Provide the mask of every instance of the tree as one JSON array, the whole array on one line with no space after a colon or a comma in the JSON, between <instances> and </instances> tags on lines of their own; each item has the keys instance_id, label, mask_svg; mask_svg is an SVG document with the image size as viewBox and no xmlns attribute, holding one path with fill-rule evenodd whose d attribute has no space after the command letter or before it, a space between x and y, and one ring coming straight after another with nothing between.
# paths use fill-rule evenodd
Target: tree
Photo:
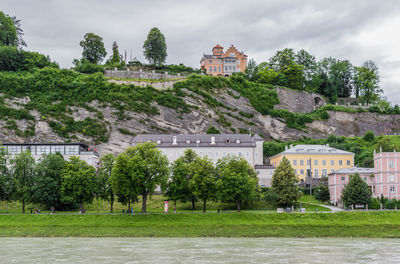
<instances>
[{"instance_id":1,"label":"tree","mask_svg":"<svg viewBox=\"0 0 400 264\"><path fill-rule=\"evenodd\" d=\"M34 185L35 177L35 162L29 151L24 151L11 159L11 166L12 174L15 186L14 199L21 201L22 205L22 213L25 213L25 206L26 202L30 201L32 197L32 190Z\"/></svg>"},{"instance_id":2,"label":"tree","mask_svg":"<svg viewBox=\"0 0 400 264\"><path fill-rule=\"evenodd\" d=\"M132 148L128 148L125 153L127 157L127 164L129 168L129 172L121 175L126 182L135 186L135 193L142 195L142 213L146 213L146 208L148 195L153 193L159 185L163 190L167 183L169 175L168 159L156 146L156 144L151 142L146 142L138 145ZM118 165L118 158L117 163Z\"/></svg>"},{"instance_id":3,"label":"tree","mask_svg":"<svg viewBox=\"0 0 400 264\"><path fill-rule=\"evenodd\" d=\"M86 33L83 40L80 43L80 45L83 49L82 55L83 59L87 60L92 63L97 64L101 62L107 54L106 49L105 49L102 37L98 36L93 33Z\"/></svg>"},{"instance_id":4,"label":"tree","mask_svg":"<svg viewBox=\"0 0 400 264\"><path fill-rule=\"evenodd\" d=\"M9 16L0 11L0 47L1 45L10 46L18 46L18 37L17 30L14 23L13 19Z\"/></svg>"},{"instance_id":5,"label":"tree","mask_svg":"<svg viewBox=\"0 0 400 264\"><path fill-rule=\"evenodd\" d=\"M144 54L145 58L150 62L148 63L159 66L163 64L165 62L167 55L167 48L164 35L162 34L158 28L152 28L149 33L146 40L143 46L144 50Z\"/></svg>"},{"instance_id":6,"label":"tree","mask_svg":"<svg viewBox=\"0 0 400 264\"><path fill-rule=\"evenodd\" d=\"M383 91L379 86L379 73L378 69L376 65L373 61L367 61L360 67L355 67L354 81L355 91L356 98L360 98L363 103L368 104L373 103L379 100L381 95Z\"/></svg>"},{"instance_id":7,"label":"tree","mask_svg":"<svg viewBox=\"0 0 400 264\"><path fill-rule=\"evenodd\" d=\"M246 78L251 81L256 81L258 77L258 68L257 64L254 59L250 59L246 68L245 71Z\"/></svg>"},{"instance_id":8,"label":"tree","mask_svg":"<svg viewBox=\"0 0 400 264\"><path fill-rule=\"evenodd\" d=\"M17 19L16 16L13 16L12 19L16 30L17 38L17 46L20 47L24 46L26 47L27 45L23 38L24 33L23 32L21 24L21 20Z\"/></svg>"},{"instance_id":9,"label":"tree","mask_svg":"<svg viewBox=\"0 0 400 264\"><path fill-rule=\"evenodd\" d=\"M346 61L338 61L331 66L330 73L330 81L329 81L331 86L335 86L335 90L337 91L337 96L340 97L348 97L352 94L353 86L352 88L353 71L353 67L349 61L345 60Z\"/></svg>"},{"instance_id":10,"label":"tree","mask_svg":"<svg viewBox=\"0 0 400 264\"><path fill-rule=\"evenodd\" d=\"M98 189L96 193L98 194L98 197L100 197L108 201L110 201L110 210L111 214L113 212L114 194L112 188L111 180L112 170L116 160L113 154L110 153L105 155L100 159L100 167L99 172L97 176L98 185Z\"/></svg>"},{"instance_id":11,"label":"tree","mask_svg":"<svg viewBox=\"0 0 400 264\"><path fill-rule=\"evenodd\" d=\"M186 201L188 200L192 202L191 210L195 210L195 201L196 197L193 193L193 189L189 187L189 182L192 177L192 169L193 163L198 156L192 149L189 149L184 152L184 155L173 162L171 169L172 174L167 186L166 196L172 200L176 203L177 200Z\"/></svg>"},{"instance_id":12,"label":"tree","mask_svg":"<svg viewBox=\"0 0 400 264\"><path fill-rule=\"evenodd\" d=\"M131 208L131 202L136 202L137 200L138 192L137 188L136 179L132 175L133 171L131 159L127 151L118 155L112 169L111 180L112 189L114 194L118 196L118 201L124 204L128 204L128 212Z\"/></svg>"},{"instance_id":13,"label":"tree","mask_svg":"<svg viewBox=\"0 0 400 264\"><path fill-rule=\"evenodd\" d=\"M59 153L55 154L43 154L36 166L35 173L35 184L32 191L32 201L43 205L50 209L52 214L55 212L55 208L61 204L61 173L65 162L63 156Z\"/></svg>"},{"instance_id":14,"label":"tree","mask_svg":"<svg viewBox=\"0 0 400 264\"><path fill-rule=\"evenodd\" d=\"M279 197L278 204L284 206L291 206L297 201L298 197L298 186L297 188L298 179L295 174L293 169L290 164L289 160L285 157L283 157L280 164L276 169L272 177L272 189L277 193Z\"/></svg>"},{"instance_id":15,"label":"tree","mask_svg":"<svg viewBox=\"0 0 400 264\"><path fill-rule=\"evenodd\" d=\"M241 208L241 204L246 201L250 201L255 199L258 195L258 188L259 190L257 174L247 161L243 158L234 157L228 156L218 161L216 168L218 179L217 184L219 200L223 202L231 202L236 203L237 207L237 211L240 212Z\"/></svg>"},{"instance_id":16,"label":"tree","mask_svg":"<svg viewBox=\"0 0 400 264\"><path fill-rule=\"evenodd\" d=\"M295 63L293 62L282 68L280 72L286 77L286 82L285 86L289 87L293 89L301 90L304 87L303 66Z\"/></svg>"},{"instance_id":17,"label":"tree","mask_svg":"<svg viewBox=\"0 0 400 264\"><path fill-rule=\"evenodd\" d=\"M295 56L295 63L296 63L303 66L303 75L306 81L306 82L310 82L315 74L316 74L317 67L317 63L315 57L303 49L299 51L298 51Z\"/></svg>"},{"instance_id":18,"label":"tree","mask_svg":"<svg viewBox=\"0 0 400 264\"><path fill-rule=\"evenodd\" d=\"M11 200L12 201L14 191L14 184L11 172L8 167L7 161L9 156L6 149L2 147L0 147L0 201L5 201L6 203L7 209L6 209L8 214L8 204Z\"/></svg>"},{"instance_id":19,"label":"tree","mask_svg":"<svg viewBox=\"0 0 400 264\"><path fill-rule=\"evenodd\" d=\"M216 182L216 174L214 166L212 162L206 157L201 158L197 157L193 162L191 167L191 171L192 177L189 181L189 186L193 191L194 195L199 199L203 201L203 212L206 213L206 204L207 200L216 198L216 193L217 189Z\"/></svg>"},{"instance_id":20,"label":"tree","mask_svg":"<svg viewBox=\"0 0 400 264\"><path fill-rule=\"evenodd\" d=\"M115 40L112 45L112 50L113 52L111 57L108 61L107 63L113 65L119 65L121 62L121 55L119 53L118 46Z\"/></svg>"},{"instance_id":21,"label":"tree","mask_svg":"<svg viewBox=\"0 0 400 264\"><path fill-rule=\"evenodd\" d=\"M370 130L369 130L365 132L363 139L368 142L373 142L375 138L374 132Z\"/></svg>"},{"instance_id":22,"label":"tree","mask_svg":"<svg viewBox=\"0 0 400 264\"><path fill-rule=\"evenodd\" d=\"M364 204L368 204L370 201L372 193L367 183L363 180L361 178L358 173L353 174L355 175L350 175L350 178L348 184L346 184L342 192L341 199L343 203L346 207L353 205Z\"/></svg>"},{"instance_id":23,"label":"tree","mask_svg":"<svg viewBox=\"0 0 400 264\"><path fill-rule=\"evenodd\" d=\"M80 212L84 213L85 211L83 203L86 202L92 202L95 193L98 187L96 180L96 172L94 167L89 165L78 157L72 156L69 161L66 161L64 168L61 173L61 190L62 202L70 204L76 202L80 204Z\"/></svg>"},{"instance_id":24,"label":"tree","mask_svg":"<svg viewBox=\"0 0 400 264\"><path fill-rule=\"evenodd\" d=\"M293 49L284 48L286 49L279 51L278 51L270 58L269 63L269 67L278 72L286 68L290 65L294 63L296 57L294 52Z\"/></svg>"}]
</instances>

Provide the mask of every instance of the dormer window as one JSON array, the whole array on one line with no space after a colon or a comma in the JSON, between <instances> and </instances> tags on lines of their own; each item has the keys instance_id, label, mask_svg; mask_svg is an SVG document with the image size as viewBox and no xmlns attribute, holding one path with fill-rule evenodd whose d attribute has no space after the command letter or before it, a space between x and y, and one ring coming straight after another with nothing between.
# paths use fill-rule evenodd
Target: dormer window
<instances>
[{"instance_id":1,"label":"dormer window","mask_svg":"<svg viewBox=\"0 0 400 264\"><path fill-rule=\"evenodd\" d=\"M157 144L161 144L161 140L157 140Z\"/></svg>"},{"instance_id":2,"label":"dormer window","mask_svg":"<svg viewBox=\"0 0 400 264\"><path fill-rule=\"evenodd\" d=\"M236 139L236 144L240 144L240 139Z\"/></svg>"},{"instance_id":3,"label":"dormer window","mask_svg":"<svg viewBox=\"0 0 400 264\"><path fill-rule=\"evenodd\" d=\"M196 144L200 144L200 139L196 139Z\"/></svg>"},{"instance_id":4,"label":"dormer window","mask_svg":"<svg viewBox=\"0 0 400 264\"><path fill-rule=\"evenodd\" d=\"M186 144L190 144L191 143L190 139L186 139Z\"/></svg>"},{"instance_id":5,"label":"dormer window","mask_svg":"<svg viewBox=\"0 0 400 264\"><path fill-rule=\"evenodd\" d=\"M226 139L226 143L229 144L230 143L230 139Z\"/></svg>"}]
</instances>

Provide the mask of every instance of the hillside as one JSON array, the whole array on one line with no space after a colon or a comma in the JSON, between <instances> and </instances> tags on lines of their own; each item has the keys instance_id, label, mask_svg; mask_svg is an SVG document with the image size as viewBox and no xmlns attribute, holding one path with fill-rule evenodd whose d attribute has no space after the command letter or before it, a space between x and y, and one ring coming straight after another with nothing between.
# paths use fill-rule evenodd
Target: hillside
<instances>
[{"instance_id":1,"label":"hillside","mask_svg":"<svg viewBox=\"0 0 400 264\"><path fill-rule=\"evenodd\" d=\"M100 73L87 75L53 67L47 67L30 72L0 72L0 126L0 142L48 142L81 141L97 146L101 154L108 152L120 152L131 144L133 137L139 133L204 133L211 125L224 133L247 133L249 128L267 140L272 139L286 141L305 137L316 138L324 138L331 134L339 136L362 136L368 129L378 134L394 134L400 129L400 115L388 115L370 112L367 110L328 105L308 113L322 98L315 100L316 95L247 81L241 75L228 78L191 75L187 79L174 83L172 89L158 90L149 86L141 87L130 84L119 84L109 81ZM286 109L299 111L304 113L294 113ZM297 99L291 100L294 95Z\"/></svg>"}]
</instances>

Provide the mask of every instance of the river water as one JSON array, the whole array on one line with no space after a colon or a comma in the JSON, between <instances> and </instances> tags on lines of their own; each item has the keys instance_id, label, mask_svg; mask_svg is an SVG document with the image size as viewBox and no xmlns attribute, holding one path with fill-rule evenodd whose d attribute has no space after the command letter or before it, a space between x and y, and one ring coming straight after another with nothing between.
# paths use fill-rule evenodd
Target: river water
<instances>
[{"instance_id":1,"label":"river water","mask_svg":"<svg viewBox=\"0 0 400 264\"><path fill-rule=\"evenodd\" d=\"M0 238L0 263L109 263L247 263L380 263L400 263L400 239L308 238L304 239L298 238Z\"/></svg>"}]
</instances>

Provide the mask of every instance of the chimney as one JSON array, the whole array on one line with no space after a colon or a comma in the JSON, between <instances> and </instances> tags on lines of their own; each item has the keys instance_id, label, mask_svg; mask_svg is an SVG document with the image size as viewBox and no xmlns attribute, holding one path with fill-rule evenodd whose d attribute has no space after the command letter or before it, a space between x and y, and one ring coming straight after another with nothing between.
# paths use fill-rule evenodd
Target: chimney
<instances>
[{"instance_id":1,"label":"chimney","mask_svg":"<svg viewBox=\"0 0 400 264\"><path fill-rule=\"evenodd\" d=\"M288 146L286 144L285 146L285 150L288 150Z\"/></svg>"},{"instance_id":2,"label":"chimney","mask_svg":"<svg viewBox=\"0 0 400 264\"><path fill-rule=\"evenodd\" d=\"M211 144L214 145L215 145L215 136L212 136L211 139Z\"/></svg>"},{"instance_id":3,"label":"chimney","mask_svg":"<svg viewBox=\"0 0 400 264\"><path fill-rule=\"evenodd\" d=\"M173 136L173 140L172 145L177 145L177 137L175 136Z\"/></svg>"},{"instance_id":4,"label":"chimney","mask_svg":"<svg viewBox=\"0 0 400 264\"><path fill-rule=\"evenodd\" d=\"M382 153L382 147L380 147L380 153Z\"/></svg>"}]
</instances>

